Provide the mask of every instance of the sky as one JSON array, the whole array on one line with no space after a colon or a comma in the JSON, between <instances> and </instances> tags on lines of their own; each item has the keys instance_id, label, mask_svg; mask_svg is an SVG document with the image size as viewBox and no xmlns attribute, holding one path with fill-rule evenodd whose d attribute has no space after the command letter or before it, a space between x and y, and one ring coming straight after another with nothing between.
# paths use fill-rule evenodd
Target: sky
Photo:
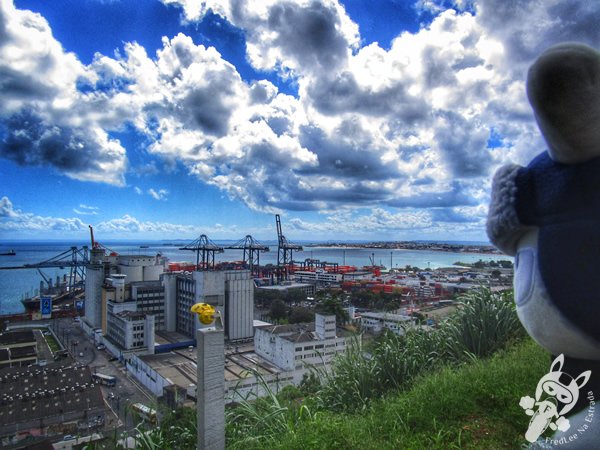
<instances>
[{"instance_id":1,"label":"sky","mask_svg":"<svg viewBox=\"0 0 600 450\"><path fill-rule=\"evenodd\" d=\"M240 239L249 234L263 240L276 240L274 215L280 213L285 236L290 240L486 240L485 225L492 173L501 165L512 162L524 165L546 148L526 98L524 85L527 69L541 50L566 39L600 47L600 3L587 0L370 0L143 0L0 0L0 242L15 239L86 239L92 224L97 239L193 239L204 233L214 240Z\"/></svg>"}]
</instances>

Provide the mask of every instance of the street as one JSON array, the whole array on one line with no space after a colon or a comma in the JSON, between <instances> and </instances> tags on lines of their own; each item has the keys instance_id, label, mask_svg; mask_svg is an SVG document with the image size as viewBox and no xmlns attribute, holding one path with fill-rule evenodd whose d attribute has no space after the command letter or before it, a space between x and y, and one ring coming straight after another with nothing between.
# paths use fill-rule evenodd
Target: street
<instances>
[{"instance_id":1,"label":"street","mask_svg":"<svg viewBox=\"0 0 600 450\"><path fill-rule=\"evenodd\" d=\"M133 430L139 422L134 416L130 407L132 403L142 403L154 408L157 400L149 393L134 379L127 374L124 364L117 361L108 361L113 356L106 350L98 350L91 338L85 334L79 323L70 318L53 319L53 329L56 335L62 342L64 346L71 354L76 362L88 366L92 373L101 373L105 375L113 376L117 379L116 386L112 387L102 385L101 388L107 407L106 423L104 428L105 432L114 432L115 428L118 434L127 431Z\"/></svg>"}]
</instances>

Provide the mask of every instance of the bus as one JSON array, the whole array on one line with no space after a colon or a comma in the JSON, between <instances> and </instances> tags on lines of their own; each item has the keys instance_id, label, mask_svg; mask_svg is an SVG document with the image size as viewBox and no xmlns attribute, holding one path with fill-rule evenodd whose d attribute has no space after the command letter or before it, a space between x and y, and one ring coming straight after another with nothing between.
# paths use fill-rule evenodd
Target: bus
<instances>
[{"instance_id":1,"label":"bus","mask_svg":"<svg viewBox=\"0 0 600 450\"><path fill-rule=\"evenodd\" d=\"M116 377L107 375L100 373L92 373L92 378L94 381L107 386L112 387L116 385Z\"/></svg>"},{"instance_id":2,"label":"bus","mask_svg":"<svg viewBox=\"0 0 600 450\"><path fill-rule=\"evenodd\" d=\"M155 425L157 421L157 411L141 403L135 403L131 405L132 410L138 414L144 421L147 421Z\"/></svg>"}]
</instances>

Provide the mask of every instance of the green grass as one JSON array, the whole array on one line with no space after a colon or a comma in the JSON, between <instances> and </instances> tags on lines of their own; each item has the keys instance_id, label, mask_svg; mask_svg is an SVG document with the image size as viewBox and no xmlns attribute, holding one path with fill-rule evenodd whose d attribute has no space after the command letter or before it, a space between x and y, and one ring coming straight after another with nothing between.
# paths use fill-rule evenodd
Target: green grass
<instances>
[{"instance_id":1,"label":"green grass","mask_svg":"<svg viewBox=\"0 0 600 450\"><path fill-rule=\"evenodd\" d=\"M362 410L351 413L339 413L324 411L309 415L306 420L299 421L294 428L265 440L228 442L230 448L326 449L353 448L367 449L482 448L517 448L526 443L524 436L529 419L518 405L522 396L532 394L540 377L547 372L550 360L548 354L528 339L485 360L476 360L455 368L446 367L437 372L419 377L409 390L376 400Z\"/></svg>"},{"instance_id":2,"label":"green grass","mask_svg":"<svg viewBox=\"0 0 600 450\"><path fill-rule=\"evenodd\" d=\"M374 399L411 385L417 376L435 371L447 365L458 365L489 356L524 337L526 333L518 319L511 293L493 293L488 289L482 288L461 297L461 307L433 330L409 329L403 337L389 333L379 338L371 347L369 357L365 357L365 352L359 342L349 345L345 355L336 359L331 374L321 373L322 386L318 394L316 407L320 410L350 411L367 407Z\"/></svg>"},{"instance_id":3,"label":"green grass","mask_svg":"<svg viewBox=\"0 0 600 450\"><path fill-rule=\"evenodd\" d=\"M48 335L44 337L52 353L54 354L60 350L62 349L60 347L53 335Z\"/></svg>"}]
</instances>

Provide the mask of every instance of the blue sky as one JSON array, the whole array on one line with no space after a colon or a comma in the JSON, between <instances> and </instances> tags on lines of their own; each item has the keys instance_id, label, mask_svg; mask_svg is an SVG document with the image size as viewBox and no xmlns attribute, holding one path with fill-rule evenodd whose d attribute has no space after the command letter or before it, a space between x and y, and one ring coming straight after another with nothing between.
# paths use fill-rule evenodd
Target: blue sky
<instances>
[{"instance_id":1,"label":"blue sky","mask_svg":"<svg viewBox=\"0 0 600 450\"><path fill-rule=\"evenodd\" d=\"M259 239L275 239L274 214L281 213L286 235L292 239L485 240L485 221L491 176L496 168L508 162L524 164L546 147L535 125L524 91L525 71L540 51L559 41L576 40L600 47L600 4L583 0L513 1L290 0L266 1L208 0L121 1L117 0L0 0L0 239L86 238L91 223L99 239L191 239L205 233L212 239L238 239L249 233Z\"/></svg>"}]
</instances>

